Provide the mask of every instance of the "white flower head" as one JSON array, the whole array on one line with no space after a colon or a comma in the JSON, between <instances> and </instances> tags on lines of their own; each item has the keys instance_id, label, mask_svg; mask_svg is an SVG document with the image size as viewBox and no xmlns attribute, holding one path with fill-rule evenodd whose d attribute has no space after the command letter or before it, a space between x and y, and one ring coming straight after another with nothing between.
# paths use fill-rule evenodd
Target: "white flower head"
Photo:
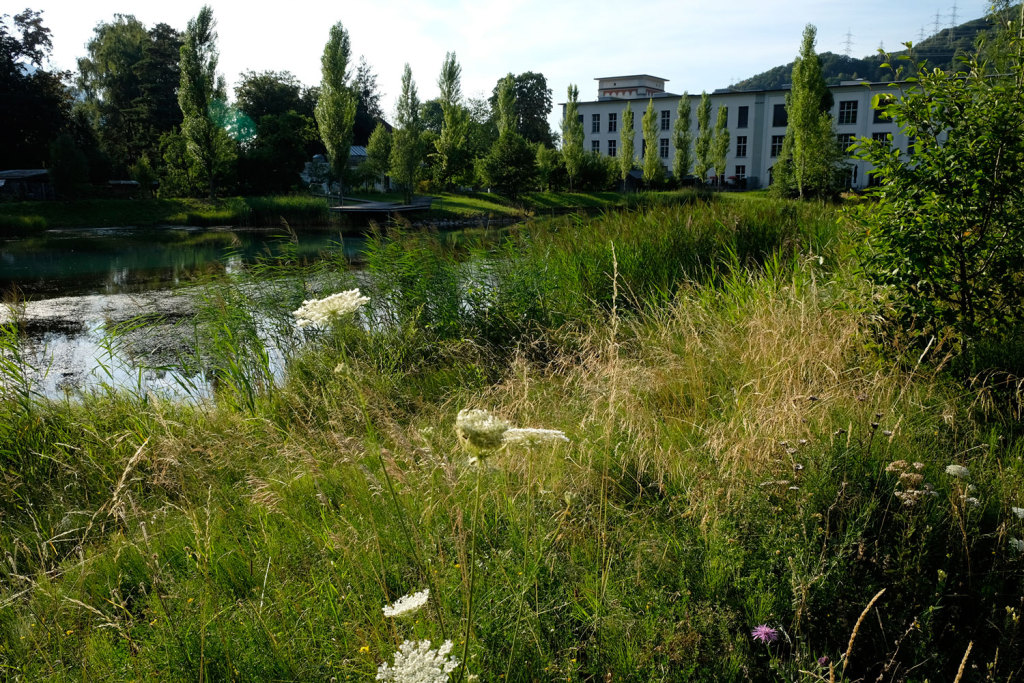
<instances>
[{"instance_id":1,"label":"white flower head","mask_svg":"<svg viewBox=\"0 0 1024 683\"><path fill-rule=\"evenodd\" d=\"M424 590L407 595L402 597L393 604L382 608L384 616L389 617L396 617L404 615L420 609L429 600L429 588Z\"/></svg>"},{"instance_id":2,"label":"white flower head","mask_svg":"<svg viewBox=\"0 0 1024 683\"><path fill-rule=\"evenodd\" d=\"M416 641L405 640L395 654L393 664L382 663L378 669L376 680L383 681L393 681L397 683L446 683L449 679L449 674L459 666L459 659L449 656L454 644L448 639L436 650L431 649L431 640Z\"/></svg>"},{"instance_id":3,"label":"white flower head","mask_svg":"<svg viewBox=\"0 0 1024 683\"><path fill-rule=\"evenodd\" d=\"M458 413L455 426L457 434L462 438L468 440L471 445L482 450L491 450L499 448L502 444L502 439L509 426L505 421L485 410L479 409L463 409Z\"/></svg>"},{"instance_id":4,"label":"white flower head","mask_svg":"<svg viewBox=\"0 0 1024 683\"><path fill-rule=\"evenodd\" d=\"M510 445L520 445L529 447L566 442L570 441L563 432L559 430L549 429L527 428L509 428L503 435L503 442Z\"/></svg>"},{"instance_id":5,"label":"white flower head","mask_svg":"<svg viewBox=\"0 0 1024 683\"><path fill-rule=\"evenodd\" d=\"M1015 515L1020 519L1024 520L1024 508L1018 507L1011 507L1011 512Z\"/></svg>"},{"instance_id":6,"label":"white flower head","mask_svg":"<svg viewBox=\"0 0 1024 683\"><path fill-rule=\"evenodd\" d=\"M962 479L968 478L969 472L968 468L961 465L951 464L946 467L945 471L947 475Z\"/></svg>"},{"instance_id":7,"label":"white flower head","mask_svg":"<svg viewBox=\"0 0 1024 683\"><path fill-rule=\"evenodd\" d=\"M1018 552L1024 553L1024 541L1016 538L1011 537L1009 540L1009 544L1011 548Z\"/></svg>"},{"instance_id":8,"label":"white flower head","mask_svg":"<svg viewBox=\"0 0 1024 683\"><path fill-rule=\"evenodd\" d=\"M313 299L304 301L302 305L292 313L296 320L296 324L299 328L303 328L314 325L326 325L333 319L356 311L371 299L361 295L360 290L357 288L336 293L321 299Z\"/></svg>"}]
</instances>

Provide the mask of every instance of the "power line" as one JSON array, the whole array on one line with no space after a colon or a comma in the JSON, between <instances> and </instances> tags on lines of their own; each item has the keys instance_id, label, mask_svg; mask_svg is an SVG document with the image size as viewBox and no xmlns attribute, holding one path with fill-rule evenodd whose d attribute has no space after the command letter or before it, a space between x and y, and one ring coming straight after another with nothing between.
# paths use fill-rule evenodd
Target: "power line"
<instances>
[{"instance_id":1,"label":"power line","mask_svg":"<svg viewBox=\"0 0 1024 683\"><path fill-rule=\"evenodd\" d=\"M950 20L950 27L955 28L958 24L958 4L955 0L951 11Z\"/></svg>"},{"instance_id":2,"label":"power line","mask_svg":"<svg viewBox=\"0 0 1024 683\"><path fill-rule=\"evenodd\" d=\"M937 36L941 30L941 13L938 11L936 11L934 26L934 30L933 35Z\"/></svg>"},{"instance_id":3,"label":"power line","mask_svg":"<svg viewBox=\"0 0 1024 683\"><path fill-rule=\"evenodd\" d=\"M844 47L845 55L849 58L851 56L853 44L853 35L849 28L845 37Z\"/></svg>"}]
</instances>

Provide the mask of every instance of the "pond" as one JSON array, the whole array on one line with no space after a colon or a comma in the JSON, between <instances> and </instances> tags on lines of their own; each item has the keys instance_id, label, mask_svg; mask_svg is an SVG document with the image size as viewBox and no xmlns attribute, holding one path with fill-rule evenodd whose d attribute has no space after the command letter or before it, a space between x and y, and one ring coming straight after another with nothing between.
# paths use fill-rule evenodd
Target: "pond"
<instances>
[{"instance_id":1,"label":"pond","mask_svg":"<svg viewBox=\"0 0 1024 683\"><path fill-rule=\"evenodd\" d=\"M158 335L127 335L115 341L108 333L111 328L144 315L173 322L189 316L189 297L180 295L183 287L229 274L258 259L287 253L298 262L310 263L329 255L337 257L340 250L351 260L365 248L365 238L344 236L326 229L287 233L282 230L247 230L176 227L156 228L124 228L56 229L21 239L0 239L0 286L7 302L14 302L23 332L19 349L32 391L51 398L104 385L179 397L196 391L196 380L169 366L159 370L135 365L138 352L126 353L123 343L160 344ZM0 322L11 320L11 308L0 311Z\"/></svg>"}]
</instances>

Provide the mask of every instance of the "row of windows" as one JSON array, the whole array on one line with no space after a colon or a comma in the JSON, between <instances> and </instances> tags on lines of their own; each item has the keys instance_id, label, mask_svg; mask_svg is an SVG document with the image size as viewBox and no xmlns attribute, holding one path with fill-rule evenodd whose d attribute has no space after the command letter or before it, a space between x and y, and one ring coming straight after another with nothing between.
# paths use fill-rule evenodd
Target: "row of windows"
<instances>
[{"instance_id":1,"label":"row of windows","mask_svg":"<svg viewBox=\"0 0 1024 683\"><path fill-rule=\"evenodd\" d=\"M749 120L749 106L739 106L737 113L737 123L736 127L740 129L747 128ZM671 129L672 121L672 114L671 110L660 110L660 130L666 131ZM612 112L608 114L607 127L607 133L614 133L618 131L618 116L617 112ZM591 133L601 133L601 113L593 113L591 116ZM728 125L728 107L724 107L726 111L727 127ZM584 121L582 113L578 118L581 123Z\"/></svg>"}]
</instances>

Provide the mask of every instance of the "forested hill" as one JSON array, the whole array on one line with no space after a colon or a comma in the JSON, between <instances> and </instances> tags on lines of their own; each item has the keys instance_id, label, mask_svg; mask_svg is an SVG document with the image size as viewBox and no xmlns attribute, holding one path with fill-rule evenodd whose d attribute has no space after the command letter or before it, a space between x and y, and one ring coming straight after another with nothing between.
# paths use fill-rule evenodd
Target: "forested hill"
<instances>
[{"instance_id":1,"label":"forested hill","mask_svg":"<svg viewBox=\"0 0 1024 683\"><path fill-rule=\"evenodd\" d=\"M952 28L945 29L914 46L913 51L916 60L926 59L930 66L946 70L955 65L956 57L972 49L979 34L991 29L991 22L987 17L964 23ZM819 53L826 82L832 86L845 80L862 79L877 82L892 81L894 76L891 69L881 67L887 60L879 54L858 58L827 52ZM729 86L728 90L761 90L787 87L791 80L793 62L779 66ZM906 54L906 50L891 53L893 57Z\"/></svg>"}]
</instances>

